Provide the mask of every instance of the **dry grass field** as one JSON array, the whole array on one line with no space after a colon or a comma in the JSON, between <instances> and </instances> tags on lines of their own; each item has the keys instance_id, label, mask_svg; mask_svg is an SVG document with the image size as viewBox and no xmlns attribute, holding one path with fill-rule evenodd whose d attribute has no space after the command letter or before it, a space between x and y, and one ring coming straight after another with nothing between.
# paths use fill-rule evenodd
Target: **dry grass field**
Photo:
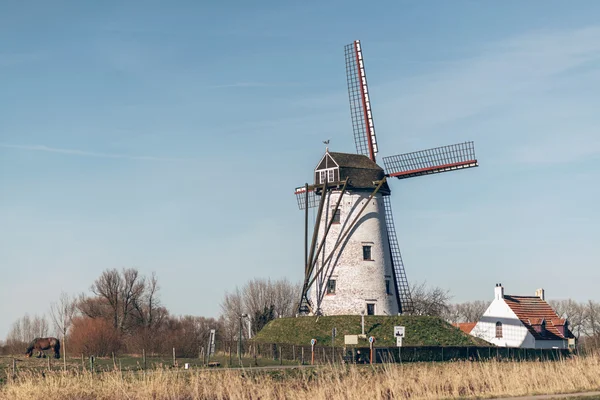
<instances>
[{"instance_id":1,"label":"dry grass field","mask_svg":"<svg viewBox=\"0 0 600 400\"><path fill-rule=\"evenodd\" d=\"M20 371L15 379L11 378L10 370L6 370L0 389L0 399L220 399L428 399L451 398L486 398L600 390L600 355L553 362L478 362L424 363L372 366L324 366L310 368L269 371L261 370L214 370L199 368L188 370L159 369L143 374L139 372L105 372L93 374L73 370L67 374L60 372Z\"/></svg>"}]
</instances>

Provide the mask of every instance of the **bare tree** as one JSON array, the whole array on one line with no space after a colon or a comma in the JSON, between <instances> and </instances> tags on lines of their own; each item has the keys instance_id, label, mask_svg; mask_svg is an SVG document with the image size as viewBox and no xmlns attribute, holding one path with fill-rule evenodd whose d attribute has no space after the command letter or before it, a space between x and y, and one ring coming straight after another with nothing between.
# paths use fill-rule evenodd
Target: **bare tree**
<instances>
[{"instance_id":1,"label":"bare tree","mask_svg":"<svg viewBox=\"0 0 600 400\"><path fill-rule=\"evenodd\" d=\"M291 283L286 279L275 281L268 279L253 279L245 284L241 290L237 288L233 293L226 293L221 306L225 323L225 333L234 339L239 333L239 323L240 315L247 314L254 320L259 318L263 320L260 324L253 320L252 327L252 333L256 334L258 329L271 319L281 317L289 317L294 315L297 308L297 303L300 297L301 285Z\"/></svg>"},{"instance_id":2,"label":"bare tree","mask_svg":"<svg viewBox=\"0 0 600 400\"><path fill-rule=\"evenodd\" d=\"M75 299L70 297L67 293L61 292L58 301L51 304L50 311L52 320L54 324L56 332L62 336L63 361L65 370L66 370L66 359L67 355L66 348L66 341L67 333L77 312L77 303Z\"/></svg>"},{"instance_id":3,"label":"bare tree","mask_svg":"<svg viewBox=\"0 0 600 400\"><path fill-rule=\"evenodd\" d=\"M121 273L115 269L105 270L101 275L92 285L90 289L100 301L88 303L85 297L82 298L82 312L91 317L97 313L102 314L108 308L110 321L112 321L113 327L121 332L127 331L130 327L131 319L132 314L136 308L136 304L141 302L146 289L145 278L140 275L138 270L133 268L123 269Z\"/></svg>"},{"instance_id":4,"label":"bare tree","mask_svg":"<svg viewBox=\"0 0 600 400\"><path fill-rule=\"evenodd\" d=\"M442 317L448 315L450 306L449 305L450 297L449 290L445 290L439 287L427 287L426 282L420 283L417 282L411 286L411 292L414 308L414 315L425 315Z\"/></svg>"},{"instance_id":5,"label":"bare tree","mask_svg":"<svg viewBox=\"0 0 600 400\"><path fill-rule=\"evenodd\" d=\"M587 336L594 337L600 336L600 304L591 300L590 300L585 304L586 328L586 332Z\"/></svg>"},{"instance_id":6,"label":"bare tree","mask_svg":"<svg viewBox=\"0 0 600 400\"><path fill-rule=\"evenodd\" d=\"M276 317L287 317L294 316L298 307L298 302L300 298L302 288L301 283L291 283L286 278L273 283L272 288L274 295L274 311Z\"/></svg>"},{"instance_id":7,"label":"bare tree","mask_svg":"<svg viewBox=\"0 0 600 400\"><path fill-rule=\"evenodd\" d=\"M115 268L110 270L105 270L101 275L92 285L90 289L96 296L106 301L110 308L113 328L117 329L120 324L119 317L120 315L121 295L124 285L121 277L119 273Z\"/></svg>"},{"instance_id":8,"label":"bare tree","mask_svg":"<svg viewBox=\"0 0 600 400\"><path fill-rule=\"evenodd\" d=\"M583 305L571 299L565 300L549 300L548 302L555 311L559 317L567 320L571 331L578 340L583 335L585 335L586 321L587 316L584 303Z\"/></svg>"},{"instance_id":9,"label":"bare tree","mask_svg":"<svg viewBox=\"0 0 600 400\"><path fill-rule=\"evenodd\" d=\"M224 335L227 340L233 340L237 337L240 327L239 323L240 317L244 312L244 306L241 293L238 287L233 293L226 292L223 300L221 304L222 314L224 322Z\"/></svg>"},{"instance_id":10,"label":"bare tree","mask_svg":"<svg viewBox=\"0 0 600 400\"><path fill-rule=\"evenodd\" d=\"M47 319L43 316L34 315L32 319L27 313L24 316L16 320L12 325L7 336L6 343L12 352L20 352L23 347L37 337L44 337L48 335L48 327L49 327Z\"/></svg>"},{"instance_id":11,"label":"bare tree","mask_svg":"<svg viewBox=\"0 0 600 400\"><path fill-rule=\"evenodd\" d=\"M470 301L465 303L450 304L444 317L447 321L456 323L467 322L475 322L479 321L489 306L489 302L481 301Z\"/></svg>"}]
</instances>

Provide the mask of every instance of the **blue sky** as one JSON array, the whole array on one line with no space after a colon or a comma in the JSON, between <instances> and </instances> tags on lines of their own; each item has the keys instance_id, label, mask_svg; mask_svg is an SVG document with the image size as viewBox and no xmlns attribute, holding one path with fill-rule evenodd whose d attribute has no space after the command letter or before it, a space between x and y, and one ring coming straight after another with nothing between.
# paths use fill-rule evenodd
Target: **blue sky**
<instances>
[{"instance_id":1,"label":"blue sky","mask_svg":"<svg viewBox=\"0 0 600 400\"><path fill-rule=\"evenodd\" d=\"M163 303L175 314L218 316L222 294L254 277L302 279L303 217L296 207L293 189L311 178L311 172L324 149L321 140L331 139L331 150L354 152L346 89L343 46L355 39L362 40L381 157L474 139L480 167L462 172L392 182L396 224L409 278L450 289L456 301L490 299L495 282L502 282L510 294L533 294L537 287L544 287L549 298L599 299L596 287L599 279L600 195L600 97L600 3L594 1L410 2L256 2L75 2L22 2L0 3L0 337L4 337L11 323L24 314L44 314L61 291L84 293L105 268L138 267L145 275L157 271Z\"/></svg>"}]
</instances>

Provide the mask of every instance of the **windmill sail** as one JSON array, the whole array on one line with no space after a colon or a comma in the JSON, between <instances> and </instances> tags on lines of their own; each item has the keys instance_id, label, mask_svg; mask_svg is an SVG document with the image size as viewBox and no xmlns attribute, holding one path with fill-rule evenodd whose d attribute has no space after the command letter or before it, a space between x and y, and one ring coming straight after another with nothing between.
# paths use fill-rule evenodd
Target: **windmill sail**
<instances>
[{"instance_id":1,"label":"windmill sail","mask_svg":"<svg viewBox=\"0 0 600 400\"><path fill-rule=\"evenodd\" d=\"M431 149L397 155L383 158L387 176L400 178L401 179L450 171L474 167L479 166L475 154L473 142L465 142Z\"/></svg>"},{"instance_id":2,"label":"windmill sail","mask_svg":"<svg viewBox=\"0 0 600 400\"><path fill-rule=\"evenodd\" d=\"M365 155L375 162L375 157L378 151L371 107L360 41L357 40L352 43L345 46L346 73L352 123L355 143L358 154Z\"/></svg>"},{"instance_id":3,"label":"windmill sail","mask_svg":"<svg viewBox=\"0 0 600 400\"><path fill-rule=\"evenodd\" d=\"M299 209L301 210L305 209L307 205L306 196L306 188L303 186L295 189L295 193ZM317 207L318 203L314 189L308 189L308 208L313 208Z\"/></svg>"},{"instance_id":4,"label":"windmill sail","mask_svg":"<svg viewBox=\"0 0 600 400\"><path fill-rule=\"evenodd\" d=\"M397 238L395 226L392 213L391 202L390 196L384 196L385 221L394 274L394 280L399 310L400 313L411 313L414 311L414 307L406 274Z\"/></svg>"}]
</instances>

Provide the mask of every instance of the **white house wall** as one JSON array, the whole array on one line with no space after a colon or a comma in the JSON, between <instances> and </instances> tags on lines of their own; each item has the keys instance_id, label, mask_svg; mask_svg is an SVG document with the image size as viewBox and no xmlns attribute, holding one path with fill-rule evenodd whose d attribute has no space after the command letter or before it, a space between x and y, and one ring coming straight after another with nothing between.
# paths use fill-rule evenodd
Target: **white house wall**
<instances>
[{"instance_id":1,"label":"white house wall","mask_svg":"<svg viewBox=\"0 0 600 400\"><path fill-rule=\"evenodd\" d=\"M354 229L336 251L332 261L333 271L329 276L336 281L336 293L332 295L324 295L320 304L323 315L338 315L359 314L366 309L366 303L375 303L375 315L397 315L398 311L385 221L383 199L381 194L377 194L365 208ZM345 192L341 205L340 224L333 224L327 237L323 253L326 257L335 246L341 234L350 224L370 196L370 192ZM341 191L329 192L329 199L325 206L319 229L319 241L320 241ZM372 262L363 260L363 247L366 244L370 245ZM310 292L311 304L318 305L317 291L314 285ZM391 295L386 294L385 279L390 281ZM330 277L322 274L319 279L324 286ZM319 258L315 271L319 269L324 257Z\"/></svg>"},{"instance_id":2,"label":"white house wall","mask_svg":"<svg viewBox=\"0 0 600 400\"><path fill-rule=\"evenodd\" d=\"M535 340L528 330L521 322L515 313L510 308L503 299L496 298L490 305L479 321L471 331L471 335L478 337L498 346L505 347L512 347L535 348ZM502 322L502 338L496 338L496 322Z\"/></svg>"}]
</instances>

